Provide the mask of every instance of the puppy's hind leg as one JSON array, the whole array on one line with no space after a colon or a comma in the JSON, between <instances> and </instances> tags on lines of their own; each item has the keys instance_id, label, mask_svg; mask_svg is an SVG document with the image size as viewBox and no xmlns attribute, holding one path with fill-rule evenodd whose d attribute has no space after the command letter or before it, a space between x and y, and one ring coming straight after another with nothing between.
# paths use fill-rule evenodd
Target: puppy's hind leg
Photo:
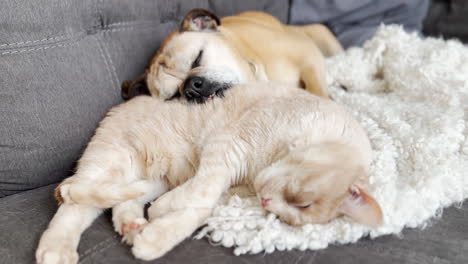
<instances>
[{"instance_id":1,"label":"puppy's hind leg","mask_svg":"<svg viewBox=\"0 0 468 264\"><path fill-rule=\"evenodd\" d=\"M324 98L329 98L329 93L327 85L324 67L325 67L323 61L315 61L315 63L306 64L306 65L302 67L300 74L300 78L304 83L306 90L314 94Z\"/></svg>"},{"instance_id":2,"label":"puppy's hind leg","mask_svg":"<svg viewBox=\"0 0 468 264\"><path fill-rule=\"evenodd\" d=\"M36 261L40 264L73 264L78 262L78 256L77 249L81 234L94 220L102 211L102 209L78 204L62 204L54 216L47 229L43 234L40 240L36 253Z\"/></svg>"},{"instance_id":3,"label":"puppy's hind leg","mask_svg":"<svg viewBox=\"0 0 468 264\"><path fill-rule=\"evenodd\" d=\"M144 205L149 202L155 199L168 190L166 186L160 179L155 181L148 181L148 192L139 198L121 203L112 208L112 218L115 230L121 235L123 236L123 241L130 245L133 244L133 239L143 228L148 223L144 216Z\"/></svg>"}]
</instances>

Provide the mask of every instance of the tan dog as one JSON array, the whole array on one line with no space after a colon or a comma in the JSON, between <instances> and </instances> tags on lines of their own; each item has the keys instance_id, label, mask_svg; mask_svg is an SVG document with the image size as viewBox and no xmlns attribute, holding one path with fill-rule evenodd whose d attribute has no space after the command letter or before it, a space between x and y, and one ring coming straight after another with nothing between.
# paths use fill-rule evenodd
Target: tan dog
<instances>
[{"instance_id":1,"label":"tan dog","mask_svg":"<svg viewBox=\"0 0 468 264\"><path fill-rule=\"evenodd\" d=\"M223 91L233 85L255 80L270 80L284 82L293 87L301 87L319 96L328 97L328 93L325 80L324 56L331 56L342 50L341 46L334 36L325 26L318 24L302 26L293 26L285 25L272 16L261 12L246 12L233 16L225 17L221 20L213 14L203 9L195 9L188 13L183 20L179 29L171 34L165 39L146 72L135 81L131 83L125 83L122 90L123 97L128 98L135 94L147 93L167 99L177 97L181 95L190 101L202 103L216 95L222 95ZM145 91L146 84L149 91ZM199 77L202 72L204 77Z\"/></svg>"}]
</instances>

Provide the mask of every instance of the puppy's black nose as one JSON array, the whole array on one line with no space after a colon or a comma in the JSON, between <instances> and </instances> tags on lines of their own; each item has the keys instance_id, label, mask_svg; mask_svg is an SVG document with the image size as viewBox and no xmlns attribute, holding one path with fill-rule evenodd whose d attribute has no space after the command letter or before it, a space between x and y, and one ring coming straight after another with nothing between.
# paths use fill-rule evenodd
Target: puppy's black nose
<instances>
[{"instance_id":1,"label":"puppy's black nose","mask_svg":"<svg viewBox=\"0 0 468 264\"><path fill-rule=\"evenodd\" d=\"M194 99L209 95L208 83L206 82L204 78L195 76L188 79L187 79L184 85L184 92L185 96L189 99Z\"/></svg>"},{"instance_id":2,"label":"puppy's black nose","mask_svg":"<svg viewBox=\"0 0 468 264\"><path fill-rule=\"evenodd\" d=\"M194 90L198 92L200 92L202 90L204 82L204 79L200 77L194 77L188 80L188 86L190 87L185 87Z\"/></svg>"},{"instance_id":3,"label":"puppy's black nose","mask_svg":"<svg viewBox=\"0 0 468 264\"><path fill-rule=\"evenodd\" d=\"M185 91L185 95L187 98L188 99L192 99L201 97L200 93L199 93L195 90L190 89L186 89Z\"/></svg>"}]
</instances>

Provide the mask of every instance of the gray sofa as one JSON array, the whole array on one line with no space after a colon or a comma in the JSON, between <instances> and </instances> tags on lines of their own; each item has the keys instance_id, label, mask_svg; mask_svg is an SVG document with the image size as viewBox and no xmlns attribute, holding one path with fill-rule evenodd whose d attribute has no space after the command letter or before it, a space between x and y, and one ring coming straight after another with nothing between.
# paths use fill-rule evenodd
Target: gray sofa
<instances>
[{"instance_id":1,"label":"gray sofa","mask_svg":"<svg viewBox=\"0 0 468 264\"><path fill-rule=\"evenodd\" d=\"M183 14L195 7L207 8L221 16L247 10L262 10L273 14L283 21L288 21L289 0L190 0L111 0L5 0L0 5L0 263L34 263L34 252L41 234L58 207L53 197L53 189L57 183L73 173L74 164L99 122L110 107L120 102L120 84L123 80L135 78L144 68L156 50L163 37L176 28ZM364 239L352 245L336 245L320 251L305 251L277 252L273 254L235 257L230 249L210 245L206 240L187 240L164 257L151 263L413 263L468 263L468 207L446 209L442 217L423 230L405 230L401 237L390 236L374 239ZM80 263L138 263L113 230L109 213L102 215L84 234L79 247Z\"/></svg>"}]
</instances>

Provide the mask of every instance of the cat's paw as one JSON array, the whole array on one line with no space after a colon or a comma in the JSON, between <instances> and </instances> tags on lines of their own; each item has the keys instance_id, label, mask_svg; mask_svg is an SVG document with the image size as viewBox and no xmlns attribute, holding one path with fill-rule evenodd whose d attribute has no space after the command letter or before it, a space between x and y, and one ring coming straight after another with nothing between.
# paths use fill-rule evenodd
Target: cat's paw
<instances>
[{"instance_id":1,"label":"cat's paw","mask_svg":"<svg viewBox=\"0 0 468 264\"><path fill-rule=\"evenodd\" d=\"M162 216L168 211L169 207L163 203L160 202L159 199L153 202L152 202L147 211L148 217L151 222L154 219Z\"/></svg>"},{"instance_id":2,"label":"cat's paw","mask_svg":"<svg viewBox=\"0 0 468 264\"><path fill-rule=\"evenodd\" d=\"M156 218L161 217L165 215L170 212L174 211L179 210L185 207L183 197L185 196L181 192L182 188L177 188L172 190L164 194L156 200L152 202L150 206L147 211L149 220L151 221Z\"/></svg>"},{"instance_id":3,"label":"cat's paw","mask_svg":"<svg viewBox=\"0 0 468 264\"><path fill-rule=\"evenodd\" d=\"M147 220L139 215L138 212L134 212L130 210L126 210L119 212L115 212L112 218L114 226L115 231L119 233L119 234L123 236L122 241L127 243L128 245L132 245L135 236L140 233L143 228L147 223Z\"/></svg>"},{"instance_id":4,"label":"cat's paw","mask_svg":"<svg viewBox=\"0 0 468 264\"><path fill-rule=\"evenodd\" d=\"M170 250L176 245L172 242L175 230L171 230L171 229L157 223L152 222L145 227L142 232L135 237L132 249L132 252L136 258L148 261L156 259L162 256Z\"/></svg>"},{"instance_id":5,"label":"cat's paw","mask_svg":"<svg viewBox=\"0 0 468 264\"><path fill-rule=\"evenodd\" d=\"M70 194L71 184L69 183L62 183L56 188L55 193L55 198L62 204L73 204L74 202Z\"/></svg>"},{"instance_id":6,"label":"cat's paw","mask_svg":"<svg viewBox=\"0 0 468 264\"><path fill-rule=\"evenodd\" d=\"M75 249L71 246L67 244L60 243L60 241L55 241L54 243L50 243L42 244L39 247L36 251L36 260L38 264L74 264L78 263L79 256Z\"/></svg>"},{"instance_id":7,"label":"cat's paw","mask_svg":"<svg viewBox=\"0 0 468 264\"><path fill-rule=\"evenodd\" d=\"M121 231L120 233L123 237L122 241L126 242L128 245L132 245L135 237L137 235L142 231L144 227L147 223L147 220L144 218L137 218L133 220L133 221L121 224Z\"/></svg>"}]
</instances>

